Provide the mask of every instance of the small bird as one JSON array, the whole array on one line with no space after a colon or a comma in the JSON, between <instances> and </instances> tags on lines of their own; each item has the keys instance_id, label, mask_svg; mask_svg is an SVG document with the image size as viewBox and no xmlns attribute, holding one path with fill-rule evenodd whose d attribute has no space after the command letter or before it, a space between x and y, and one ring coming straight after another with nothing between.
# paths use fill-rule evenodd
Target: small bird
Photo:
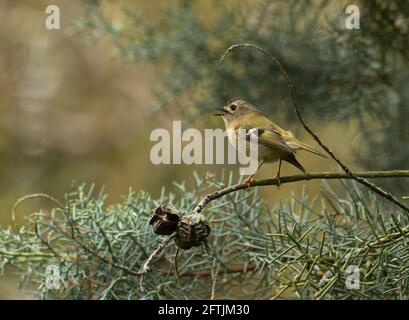
<instances>
[{"instance_id":1,"label":"small bird","mask_svg":"<svg viewBox=\"0 0 409 320\"><path fill-rule=\"evenodd\" d=\"M305 174L305 169L297 160L295 155L298 150L304 150L326 158L322 153L296 138L291 132L283 129L267 118L262 115L260 110L246 101L240 100L227 103L224 107L215 108L223 113L213 114L221 117L224 121L230 142L237 148L239 135L237 130L244 129L246 133L245 139L249 140L249 135L256 134L258 139L258 158L259 164L255 172L245 179L244 183L250 186L253 177L264 162L274 162L279 161L278 171L276 177L278 180L278 185L280 185L280 173L282 161L288 162L300 170Z\"/></svg>"}]
</instances>

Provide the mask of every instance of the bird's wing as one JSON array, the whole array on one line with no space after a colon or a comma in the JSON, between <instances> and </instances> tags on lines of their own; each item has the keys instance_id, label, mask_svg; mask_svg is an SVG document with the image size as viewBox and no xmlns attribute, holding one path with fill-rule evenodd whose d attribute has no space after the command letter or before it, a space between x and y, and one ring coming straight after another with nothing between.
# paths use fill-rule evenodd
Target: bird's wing
<instances>
[{"instance_id":1,"label":"bird's wing","mask_svg":"<svg viewBox=\"0 0 409 320\"><path fill-rule=\"evenodd\" d=\"M246 121L242 121L235 123L230 126L236 130L240 129L244 129L246 133L246 139L250 140L251 137L257 135L258 143L264 145L274 148L282 149L285 152L294 153L295 149L291 148L286 142L281 132L286 132L277 126L268 119L264 117L257 114L253 118L250 114L246 119Z\"/></svg>"},{"instance_id":2,"label":"bird's wing","mask_svg":"<svg viewBox=\"0 0 409 320\"><path fill-rule=\"evenodd\" d=\"M249 119L243 127L243 123L240 123L240 127L246 129L249 137L250 134L257 134L258 138L258 142L262 144L267 145L273 148L278 148L282 150L290 153L294 153L298 150L304 150L315 154L323 157L327 157L317 150L305 143L299 140L289 131L283 129L267 118L259 115L257 115L253 118Z\"/></svg>"},{"instance_id":3,"label":"bird's wing","mask_svg":"<svg viewBox=\"0 0 409 320\"><path fill-rule=\"evenodd\" d=\"M267 123L268 123L269 127L275 132L283 139L285 144L294 152L298 150L304 150L320 156L326 158L326 156L321 152L312 147L305 143L299 140L289 131L287 131L283 129L267 118L263 119L263 121Z\"/></svg>"},{"instance_id":4,"label":"bird's wing","mask_svg":"<svg viewBox=\"0 0 409 320\"><path fill-rule=\"evenodd\" d=\"M289 131L285 131L284 135L283 133L283 137L285 140L287 145L296 150L304 150L320 156L326 158L326 156L322 153L314 148L303 142L299 140Z\"/></svg>"},{"instance_id":5,"label":"bird's wing","mask_svg":"<svg viewBox=\"0 0 409 320\"><path fill-rule=\"evenodd\" d=\"M281 134L276 129L268 128L252 128L248 129L247 133L247 137L257 135L258 143L264 145L268 146L272 148L277 148L289 153L294 153L295 149L291 148L286 142Z\"/></svg>"}]
</instances>

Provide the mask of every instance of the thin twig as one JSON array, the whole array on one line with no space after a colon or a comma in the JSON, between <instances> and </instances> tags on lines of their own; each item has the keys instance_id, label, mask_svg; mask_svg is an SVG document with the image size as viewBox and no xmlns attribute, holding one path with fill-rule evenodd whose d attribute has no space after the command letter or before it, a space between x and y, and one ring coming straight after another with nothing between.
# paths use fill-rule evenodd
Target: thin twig
<instances>
[{"instance_id":1,"label":"thin twig","mask_svg":"<svg viewBox=\"0 0 409 320\"><path fill-rule=\"evenodd\" d=\"M41 236L39 228L38 222L36 221L34 226L35 232L36 235L45 246L57 257L59 257L60 256L58 252L54 250L54 249L48 241Z\"/></svg>"},{"instance_id":2,"label":"thin twig","mask_svg":"<svg viewBox=\"0 0 409 320\"><path fill-rule=\"evenodd\" d=\"M223 54L220 60L220 64L222 64L226 56L230 53L236 48L245 47L253 48L264 54L266 57L270 58L277 67L279 71L284 77L288 85L289 93L293 103L295 111L297 115L299 120L305 129L314 139L331 157L344 171L346 173L353 179L364 185L376 193L388 200L392 202L402 209L409 213L409 208L390 193L385 191L378 186L370 182L364 178L356 175L342 162L336 157L332 150L325 145L323 143L316 133L310 128L303 118L299 109L294 89L295 87L281 63L274 57L263 49L253 44L247 43L243 43L241 44L236 44L229 47Z\"/></svg>"},{"instance_id":3,"label":"thin twig","mask_svg":"<svg viewBox=\"0 0 409 320\"><path fill-rule=\"evenodd\" d=\"M209 299L214 300L215 298L216 284L217 280L217 276L219 272L220 267L220 263L219 265L218 263L216 267L216 260L215 258L213 259L211 275L212 277L212 281L211 298Z\"/></svg>"},{"instance_id":4,"label":"thin twig","mask_svg":"<svg viewBox=\"0 0 409 320\"><path fill-rule=\"evenodd\" d=\"M62 203L60 201L53 197L47 194L41 193L35 193L37 194L33 194L27 195L17 200L17 202L13 205L12 212L12 220L15 221L15 214L17 206L26 200L34 198L45 198L52 201L53 202L63 209L64 207Z\"/></svg>"},{"instance_id":5,"label":"thin twig","mask_svg":"<svg viewBox=\"0 0 409 320\"><path fill-rule=\"evenodd\" d=\"M8 256L13 257L25 257L23 258L35 257L50 258L55 257L55 254L53 253L39 252L14 252L2 250L0 250L0 255Z\"/></svg>"},{"instance_id":6,"label":"thin twig","mask_svg":"<svg viewBox=\"0 0 409 320\"><path fill-rule=\"evenodd\" d=\"M114 254L112 247L111 242L108 237L107 235L100 224L99 224L98 220L95 220L95 223L102 235L106 244L112 260L114 262L118 261Z\"/></svg>"},{"instance_id":7,"label":"thin twig","mask_svg":"<svg viewBox=\"0 0 409 320\"><path fill-rule=\"evenodd\" d=\"M166 246L175 236L175 234L172 234L172 235L163 239L151 254L144 264L141 269L137 274L141 276L140 281L140 289L143 293L144 289L143 284L144 279L144 275L150 270L150 265L152 262L161 252Z\"/></svg>"},{"instance_id":8,"label":"thin twig","mask_svg":"<svg viewBox=\"0 0 409 320\"><path fill-rule=\"evenodd\" d=\"M276 179L270 179L255 181L251 182L250 186L244 183L239 183L211 193L203 197L202 199L193 211L195 213L199 213L212 201L233 192L251 187L262 186L268 186L288 183L306 180L325 179L325 180L342 179L355 179L348 174L340 172L321 172L319 173L308 173L304 174L280 177L280 180ZM405 177L409 178L409 170L395 170L391 171L380 171L358 172L353 173L355 176L369 178L388 178Z\"/></svg>"},{"instance_id":9,"label":"thin twig","mask_svg":"<svg viewBox=\"0 0 409 320\"><path fill-rule=\"evenodd\" d=\"M163 239L151 254L144 264L139 272L141 274L147 273L150 270L149 267L152 261L157 257L170 241L171 240L175 237L175 234L172 234L172 235L168 237Z\"/></svg>"},{"instance_id":10,"label":"thin twig","mask_svg":"<svg viewBox=\"0 0 409 320\"><path fill-rule=\"evenodd\" d=\"M175 255L174 260L175 267L175 271L178 277L179 279L180 277L180 275L178 265L178 255L180 250L178 249L180 249L179 246L177 246Z\"/></svg>"}]
</instances>

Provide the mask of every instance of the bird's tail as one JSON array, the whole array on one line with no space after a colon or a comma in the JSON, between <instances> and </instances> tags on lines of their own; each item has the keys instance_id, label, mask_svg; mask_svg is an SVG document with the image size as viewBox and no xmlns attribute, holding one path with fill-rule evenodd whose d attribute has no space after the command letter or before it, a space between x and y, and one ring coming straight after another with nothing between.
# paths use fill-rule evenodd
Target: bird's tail
<instances>
[{"instance_id":1,"label":"bird's tail","mask_svg":"<svg viewBox=\"0 0 409 320\"><path fill-rule=\"evenodd\" d=\"M293 153L290 153L288 154L282 158L282 160L287 162L293 165L303 172L304 173L306 172L305 168L298 162Z\"/></svg>"},{"instance_id":2,"label":"bird's tail","mask_svg":"<svg viewBox=\"0 0 409 320\"><path fill-rule=\"evenodd\" d=\"M307 151L322 157L326 158L328 157L321 152L310 146L309 145L304 143L300 141L297 141L300 149Z\"/></svg>"},{"instance_id":3,"label":"bird's tail","mask_svg":"<svg viewBox=\"0 0 409 320\"><path fill-rule=\"evenodd\" d=\"M297 149L299 149L307 151L322 157L326 158L328 157L321 152L312 147L305 143L295 138L293 134L289 131L286 132L292 137L290 144Z\"/></svg>"}]
</instances>

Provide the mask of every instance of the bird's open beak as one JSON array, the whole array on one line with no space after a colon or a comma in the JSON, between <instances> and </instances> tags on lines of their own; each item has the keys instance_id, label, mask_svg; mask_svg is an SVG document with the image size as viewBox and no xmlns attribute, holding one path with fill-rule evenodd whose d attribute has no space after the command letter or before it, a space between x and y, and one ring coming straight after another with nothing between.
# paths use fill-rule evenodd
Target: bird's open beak
<instances>
[{"instance_id":1,"label":"bird's open beak","mask_svg":"<svg viewBox=\"0 0 409 320\"><path fill-rule=\"evenodd\" d=\"M222 112L223 113L215 113L212 115L218 116L222 116L226 114L227 112L227 110L221 107L216 107L216 110L218 110Z\"/></svg>"}]
</instances>

